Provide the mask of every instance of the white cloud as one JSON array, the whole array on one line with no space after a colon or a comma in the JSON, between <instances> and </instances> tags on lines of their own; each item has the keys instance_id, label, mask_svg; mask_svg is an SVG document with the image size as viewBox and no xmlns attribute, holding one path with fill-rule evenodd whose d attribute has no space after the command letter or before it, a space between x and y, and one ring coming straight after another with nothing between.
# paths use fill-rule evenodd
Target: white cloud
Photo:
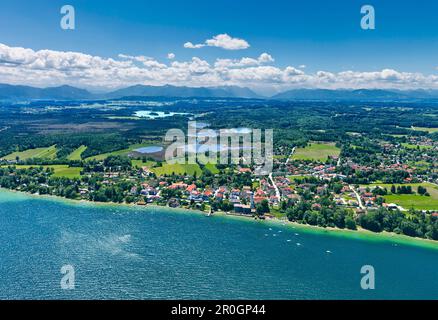
<instances>
[{"instance_id":1,"label":"white cloud","mask_svg":"<svg viewBox=\"0 0 438 320\"><path fill-rule=\"evenodd\" d=\"M198 49L206 46L222 48L226 50L239 50L246 49L250 47L249 43L246 40L232 37L227 34L220 34L215 36L211 39L207 39L203 44L194 44L191 42L186 42L184 45L185 48L194 49Z\"/></svg>"},{"instance_id":2,"label":"white cloud","mask_svg":"<svg viewBox=\"0 0 438 320\"><path fill-rule=\"evenodd\" d=\"M0 43L0 82L4 83L34 85L43 87L67 84L83 87L104 87L111 88L137 84L203 86L236 85L258 88L281 90L300 87L339 88L396 88L400 89L433 88L438 89L438 75L426 75L421 73L403 72L388 68L382 70L361 72L348 70L336 73L322 70L312 73L307 73L301 68L290 66L282 68L273 65L274 61L273 57L267 53L263 53L258 57L243 57L239 59L217 59L211 63L198 57L194 57L187 61L176 61L174 57L165 63L150 57L120 54L117 59L94 56L78 52L68 52L49 50L36 51L26 48L12 47Z\"/></svg>"},{"instance_id":3,"label":"white cloud","mask_svg":"<svg viewBox=\"0 0 438 320\"><path fill-rule=\"evenodd\" d=\"M262 53L257 59L245 57L237 60L238 59L217 59L215 65L218 68L237 68L254 66L258 66L264 64L270 63L275 61L272 57L272 56L266 53Z\"/></svg>"},{"instance_id":4,"label":"white cloud","mask_svg":"<svg viewBox=\"0 0 438 320\"><path fill-rule=\"evenodd\" d=\"M184 44L184 48L192 49L196 49L201 48L205 46L204 44L196 44L196 45L191 42L187 42Z\"/></svg>"},{"instance_id":5,"label":"white cloud","mask_svg":"<svg viewBox=\"0 0 438 320\"><path fill-rule=\"evenodd\" d=\"M167 57L170 61L171 60L175 59L176 55L173 53L168 53Z\"/></svg>"}]
</instances>

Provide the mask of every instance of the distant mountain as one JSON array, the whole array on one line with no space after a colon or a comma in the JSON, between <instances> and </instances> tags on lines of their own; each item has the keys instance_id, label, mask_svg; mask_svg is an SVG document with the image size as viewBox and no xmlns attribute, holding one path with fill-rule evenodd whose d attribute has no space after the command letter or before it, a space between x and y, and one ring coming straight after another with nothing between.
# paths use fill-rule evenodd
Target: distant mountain
<instances>
[{"instance_id":1,"label":"distant mountain","mask_svg":"<svg viewBox=\"0 0 438 320\"><path fill-rule=\"evenodd\" d=\"M194 97L201 98L252 98L267 99L257 94L249 88L234 86L208 87L192 87L167 85L163 86L136 85L120 89L107 93L95 94L86 90L66 85L56 87L40 88L18 85L0 84L0 100L7 100L11 101L24 100L83 100L106 99L116 99L134 97L138 98L145 97L162 97L169 98L173 97L188 98ZM424 100L438 100L438 90L391 90L369 89L348 90L344 89L333 90L327 89L294 89L276 95L268 99L288 100L321 101L391 101Z\"/></svg>"},{"instance_id":2,"label":"distant mountain","mask_svg":"<svg viewBox=\"0 0 438 320\"><path fill-rule=\"evenodd\" d=\"M412 100L419 100L438 99L438 91L434 90L409 90L405 91L399 90L364 89L352 90L347 90L341 89L337 90L323 89L293 89L273 96L272 99L287 100L303 100L326 101L340 101L344 100L361 101L389 101Z\"/></svg>"},{"instance_id":3,"label":"distant mountain","mask_svg":"<svg viewBox=\"0 0 438 320\"><path fill-rule=\"evenodd\" d=\"M44 100L48 99L61 100L84 99L90 99L94 96L86 90L77 88L70 86L64 85L64 86L44 88L38 88L27 86L0 84L0 100Z\"/></svg>"},{"instance_id":4,"label":"distant mountain","mask_svg":"<svg viewBox=\"0 0 438 320\"><path fill-rule=\"evenodd\" d=\"M114 91L106 95L109 98L115 98L135 96L138 97L150 97L154 96L165 97L180 97L185 98L189 97L212 98L261 98L256 93L249 89L235 86L213 87L180 87L168 85L162 86L156 86L137 85Z\"/></svg>"},{"instance_id":5,"label":"distant mountain","mask_svg":"<svg viewBox=\"0 0 438 320\"><path fill-rule=\"evenodd\" d=\"M162 86L152 86L138 85L125 88L104 94L93 94L86 90L65 85L60 87L38 88L27 86L0 84L0 100L73 100L78 99L82 100L93 99L116 99L126 97L176 97L223 98L262 98L250 89L235 86L213 87L201 87L197 88L191 87L180 87L168 85Z\"/></svg>"}]
</instances>

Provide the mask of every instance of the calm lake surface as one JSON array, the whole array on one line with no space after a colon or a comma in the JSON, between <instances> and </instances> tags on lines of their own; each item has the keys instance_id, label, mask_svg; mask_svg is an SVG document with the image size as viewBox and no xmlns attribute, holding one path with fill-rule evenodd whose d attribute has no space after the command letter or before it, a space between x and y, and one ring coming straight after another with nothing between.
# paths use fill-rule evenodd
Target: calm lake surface
<instances>
[{"instance_id":1,"label":"calm lake surface","mask_svg":"<svg viewBox=\"0 0 438 320\"><path fill-rule=\"evenodd\" d=\"M23 194L0 191L0 299L24 298L29 299L278 299L438 299L438 250L394 243L388 240L377 241L353 239L349 236L317 233L308 229L217 216L208 218L198 214L165 209L94 205L31 197ZM376 289L365 291L360 288L360 270L363 265L373 265L376 273ZM75 290L62 290L60 285L62 265L74 265L75 273Z\"/></svg>"}]
</instances>

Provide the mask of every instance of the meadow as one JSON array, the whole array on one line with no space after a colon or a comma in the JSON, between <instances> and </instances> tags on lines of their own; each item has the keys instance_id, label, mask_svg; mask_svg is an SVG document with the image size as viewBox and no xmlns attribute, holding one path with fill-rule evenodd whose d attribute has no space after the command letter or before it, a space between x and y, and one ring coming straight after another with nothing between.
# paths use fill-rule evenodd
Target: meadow
<instances>
[{"instance_id":1,"label":"meadow","mask_svg":"<svg viewBox=\"0 0 438 320\"><path fill-rule=\"evenodd\" d=\"M69 160L73 160L71 161L77 160L81 160L82 158L82 154L87 148L87 146L82 145L79 147L70 154L67 158Z\"/></svg>"},{"instance_id":2,"label":"meadow","mask_svg":"<svg viewBox=\"0 0 438 320\"><path fill-rule=\"evenodd\" d=\"M416 194L399 194L401 195L395 194L397 195L388 195L384 197L387 203L394 203L403 207L403 208L408 210L412 208L419 210L438 210L438 199L431 197L423 196Z\"/></svg>"},{"instance_id":3,"label":"meadow","mask_svg":"<svg viewBox=\"0 0 438 320\"><path fill-rule=\"evenodd\" d=\"M44 165L40 166L36 165L16 165L15 167L18 169L27 169L41 167L46 168L50 168L54 169L54 172L53 177L62 177L71 179L76 178L80 178L80 173L83 169L80 167L70 167L67 165ZM5 167L7 166L3 166L1 167Z\"/></svg>"},{"instance_id":4,"label":"meadow","mask_svg":"<svg viewBox=\"0 0 438 320\"><path fill-rule=\"evenodd\" d=\"M164 164L160 167L156 167L151 169L157 176L170 175L175 174L182 175L186 174L194 176L196 172L197 177L199 177L203 174L202 170L198 164Z\"/></svg>"},{"instance_id":5,"label":"meadow","mask_svg":"<svg viewBox=\"0 0 438 320\"><path fill-rule=\"evenodd\" d=\"M333 144L329 143L312 143L304 148L297 148L293 156L293 160L305 160L326 161L328 157L339 156L341 150Z\"/></svg>"},{"instance_id":6,"label":"meadow","mask_svg":"<svg viewBox=\"0 0 438 320\"><path fill-rule=\"evenodd\" d=\"M129 146L128 148L111 152L106 153L97 155L92 157L89 157L84 160L88 161L96 160L99 161L103 160L111 156L125 156L127 155L134 150L139 148L146 147L152 145L149 143L141 143L137 144L134 144Z\"/></svg>"},{"instance_id":7,"label":"meadow","mask_svg":"<svg viewBox=\"0 0 438 320\"><path fill-rule=\"evenodd\" d=\"M404 148L409 149L415 149L426 150L434 148L431 146L421 145L416 145L407 143L403 143L401 144Z\"/></svg>"},{"instance_id":8,"label":"meadow","mask_svg":"<svg viewBox=\"0 0 438 320\"><path fill-rule=\"evenodd\" d=\"M41 159L54 159L56 158L57 150L55 145L52 146L43 148L41 148L29 149L24 151L20 151L14 152L4 157L4 159L9 161L13 161L19 158L19 160L25 160L38 158Z\"/></svg>"},{"instance_id":9,"label":"meadow","mask_svg":"<svg viewBox=\"0 0 438 320\"><path fill-rule=\"evenodd\" d=\"M412 127L413 130L418 131L424 131L429 133L433 133L438 132L438 128L434 128L422 127Z\"/></svg>"},{"instance_id":10,"label":"meadow","mask_svg":"<svg viewBox=\"0 0 438 320\"><path fill-rule=\"evenodd\" d=\"M411 186L413 191L415 194L389 194L384 197L387 203L394 203L403 207L406 209L410 209L412 208L420 210L438 210L438 186L430 183L425 182L423 183L399 184L394 184L396 187L401 186ZM425 187L430 196L422 196L417 194L417 190L419 186ZM380 187L385 188L390 191L392 184L375 183L375 184L368 185L368 187L376 186ZM367 187L366 184L360 187Z\"/></svg>"}]
</instances>

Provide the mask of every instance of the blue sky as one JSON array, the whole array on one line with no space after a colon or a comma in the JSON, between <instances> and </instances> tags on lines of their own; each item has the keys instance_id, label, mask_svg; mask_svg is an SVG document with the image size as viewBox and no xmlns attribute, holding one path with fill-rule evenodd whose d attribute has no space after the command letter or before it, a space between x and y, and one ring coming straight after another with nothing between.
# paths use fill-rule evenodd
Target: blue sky
<instances>
[{"instance_id":1,"label":"blue sky","mask_svg":"<svg viewBox=\"0 0 438 320\"><path fill-rule=\"evenodd\" d=\"M35 50L72 51L100 57L118 59L118 54L152 57L160 62L169 64L168 53L175 53L175 61L190 61L194 56L213 65L217 59L257 58L263 53L268 53L276 61L271 64L280 69L291 67L304 70L309 75L322 71L334 74L347 71L358 72L375 72L387 69L407 73L420 73L425 76L436 75L438 64L438 2L427 0L405 1L382 0L366 1L347 0L319 1L312 0L300 1L273 0L269 1L243 0L200 1L196 0L139 1L65 0L42 0L28 1L17 0L0 3L0 43L11 48L20 47ZM198 49L188 49L183 46L188 41L197 44L220 34L226 34L234 38L243 39L251 45L248 49L232 50L208 46ZM59 10L65 4L74 5L76 12L76 31L65 31L58 26L61 16ZM376 30L362 30L360 26L360 7L365 4L372 4L376 11ZM294 80L287 84L279 84L277 79L271 83L249 84L256 87L271 86L279 89L288 86L299 86L300 82ZM307 81L301 86L325 86L316 81ZM436 86L429 78L428 83L415 83L416 86ZM72 78L72 82L87 86L87 82ZM0 71L0 83L5 73ZM14 82L7 75L4 80ZM241 82L245 82L246 77L239 77ZM124 81L117 83L122 86Z\"/></svg>"}]
</instances>

